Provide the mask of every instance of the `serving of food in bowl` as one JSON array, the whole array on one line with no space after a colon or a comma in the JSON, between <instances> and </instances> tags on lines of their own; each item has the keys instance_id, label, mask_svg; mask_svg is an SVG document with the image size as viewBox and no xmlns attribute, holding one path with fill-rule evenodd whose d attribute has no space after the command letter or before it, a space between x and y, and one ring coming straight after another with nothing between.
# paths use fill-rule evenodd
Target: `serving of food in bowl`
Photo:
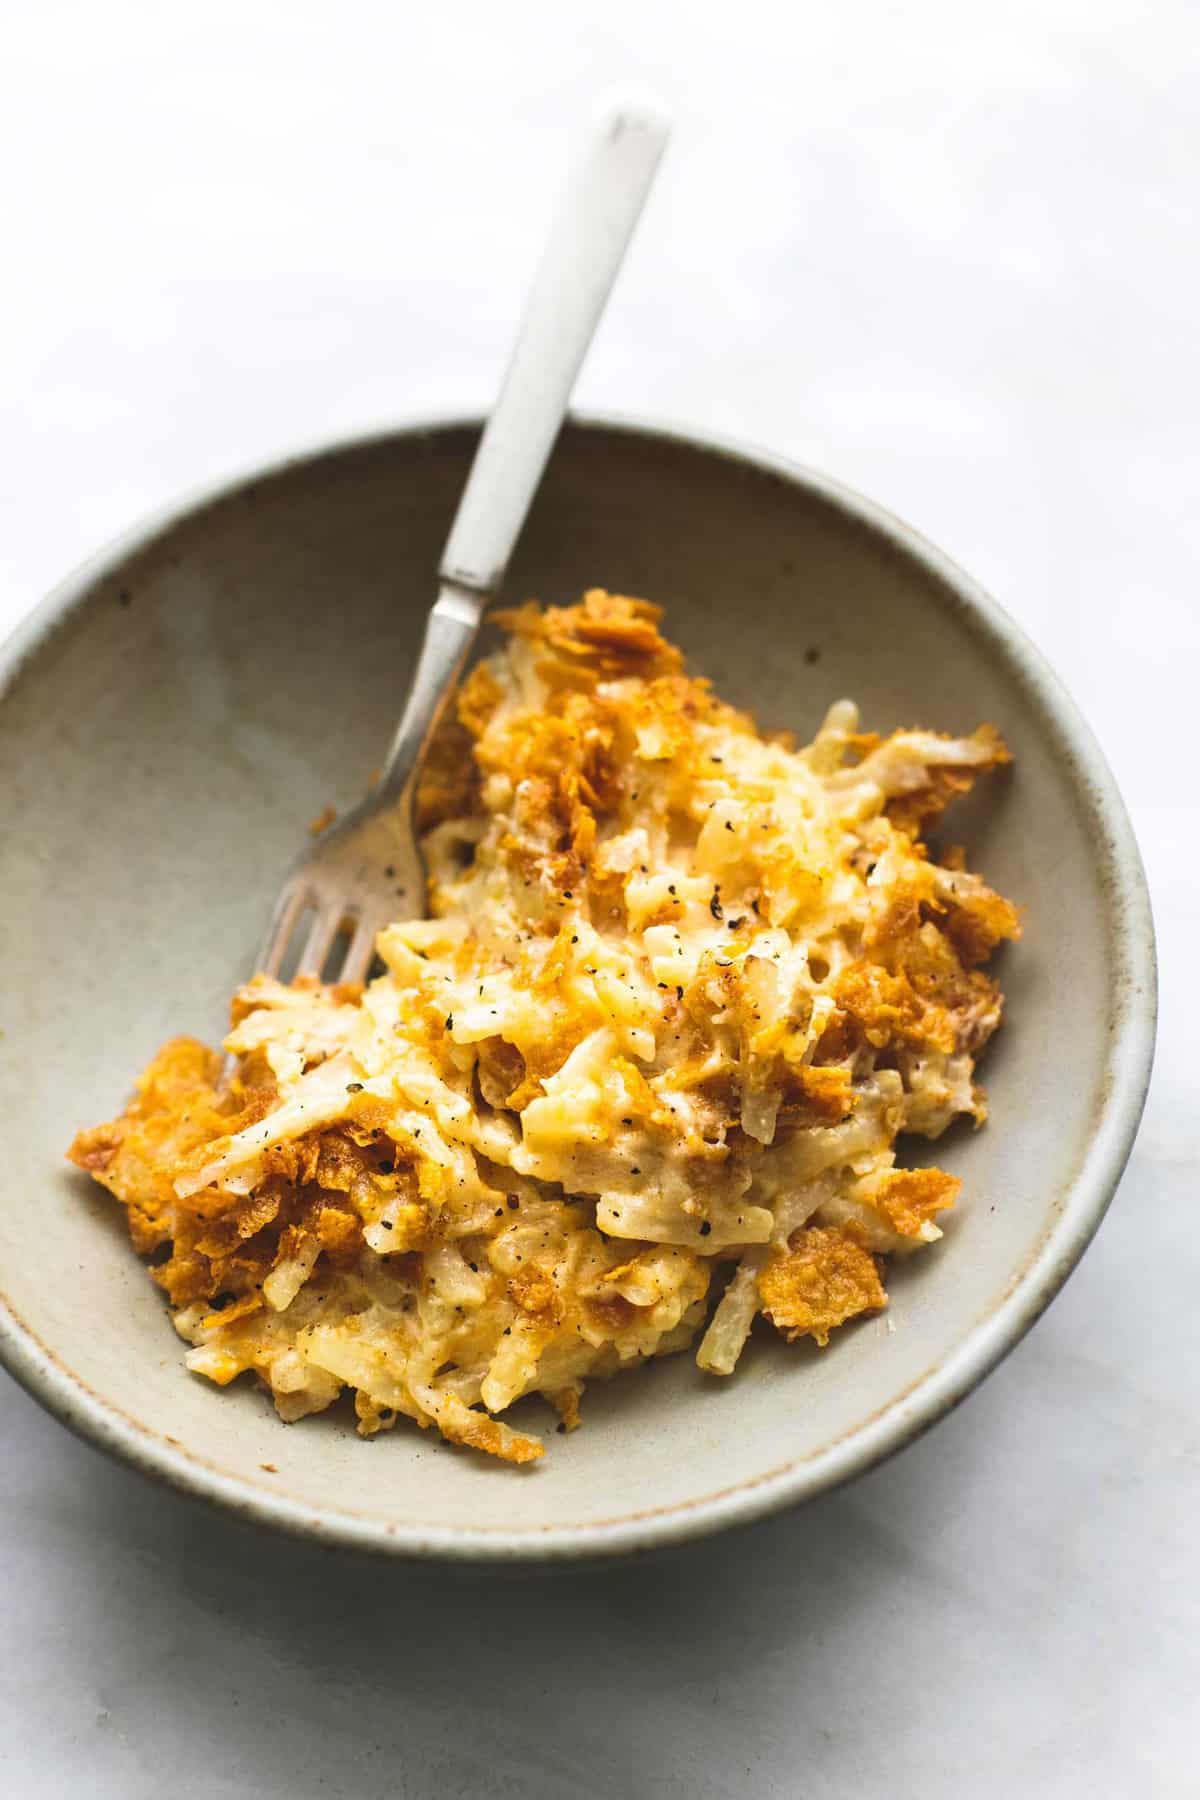
<instances>
[{"instance_id":1,"label":"serving of food in bowl","mask_svg":"<svg viewBox=\"0 0 1200 1800\"><path fill-rule=\"evenodd\" d=\"M499 1417L523 1395L540 1392L573 1430L586 1381L698 1343L698 1366L728 1376L759 1312L789 1338L828 1343L831 1330L886 1305L879 1260L935 1242L961 1183L940 1169L896 1167L898 1133L938 1139L956 1119L987 1116L974 1062L1000 1021L1000 991L978 966L1020 930L1016 909L965 868L961 850L932 861L923 840L953 798L1008 756L992 729L957 739L924 731L865 734L849 701L834 703L810 746L763 736L684 668L647 603L591 589L577 605L500 614L509 643L474 669L457 699L457 720L430 749L417 798L432 915L386 926L377 941L385 971L369 983L257 976L238 992L225 1049L239 1060L230 1080L203 1043L174 1038L152 1062L123 1116L80 1134L70 1154L125 1204L133 1242L168 1297L193 1370L222 1386L252 1370L287 1421L325 1410L349 1389L364 1436L405 1417L516 1465L542 1456L542 1440Z\"/></svg>"},{"instance_id":2,"label":"serving of food in bowl","mask_svg":"<svg viewBox=\"0 0 1200 1800\"><path fill-rule=\"evenodd\" d=\"M3 1059L10 1145L3 1208L3 1356L14 1373L73 1426L155 1474L268 1522L367 1547L479 1557L605 1555L718 1528L825 1489L903 1444L960 1398L1035 1320L1087 1244L1117 1181L1141 1108L1153 1037L1153 943L1141 872L1120 801L1084 724L1019 630L957 569L888 515L828 481L769 459L635 425L572 423L563 435L507 584L507 607L426 767L420 803L432 906L382 933L382 969L366 987L259 979L239 989L228 1072L215 1054L274 879L316 813L353 804L379 759L428 606L428 577L479 432L472 423L398 432L305 456L189 505L133 534L53 595L7 652L0 752L9 811L4 888L11 974ZM118 1195L153 1284L131 1253L113 1200L60 1162L74 1132L77 1160ZM132 1074L150 1064L138 1098L123 1114Z\"/></svg>"}]
</instances>

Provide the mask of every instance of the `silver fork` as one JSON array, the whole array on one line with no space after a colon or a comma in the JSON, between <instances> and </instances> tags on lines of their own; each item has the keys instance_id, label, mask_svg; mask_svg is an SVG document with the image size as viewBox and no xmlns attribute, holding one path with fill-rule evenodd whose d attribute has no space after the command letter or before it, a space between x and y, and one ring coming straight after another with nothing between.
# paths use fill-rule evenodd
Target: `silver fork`
<instances>
[{"instance_id":1,"label":"silver fork","mask_svg":"<svg viewBox=\"0 0 1200 1800\"><path fill-rule=\"evenodd\" d=\"M574 382L607 300L666 143L669 128L662 118L642 107L621 106L608 113L570 187L544 253L497 403L481 439L441 562L439 587L404 710L379 781L366 799L323 834L294 864L283 886L257 966L266 975L278 976L302 931L303 945L295 972L337 981L363 981L370 967L376 934L386 923L418 913L424 906L425 875L415 833L413 799L422 758L474 643L485 606L497 590L562 422Z\"/></svg>"}]
</instances>

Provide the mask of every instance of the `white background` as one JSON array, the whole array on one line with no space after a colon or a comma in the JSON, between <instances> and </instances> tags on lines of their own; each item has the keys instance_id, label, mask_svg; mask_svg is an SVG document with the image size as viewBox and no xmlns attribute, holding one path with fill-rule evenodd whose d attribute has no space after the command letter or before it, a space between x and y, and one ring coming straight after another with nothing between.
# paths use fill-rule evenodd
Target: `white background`
<instances>
[{"instance_id":1,"label":"white background","mask_svg":"<svg viewBox=\"0 0 1200 1800\"><path fill-rule=\"evenodd\" d=\"M508 1579L370 1564L263 1537L156 1490L77 1444L2 1377L0 1787L7 1796L162 1796L761 1796L1194 1796L1200 1655L1200 1278L1192 945L1199 908L1194 728L1200 675L1199 14L1190 0L843 0L823 6L759 0L517 0L16 4L0 7L0 393L0 623L5 629L97 544L179 490L326 434L489 402L552 205L585 116L614 82L658 92L679 121L669 160L577 398L741 436L827 468L915 523L987 584L1047 651L1096 727L1128 799L1154 888L1164 980L1159 1063L1143 1133L1110 1219L1058 1304L984 1389L925 1441L851 1489L741 1536L617 1570Z\"/></svg>"}]
</instances>

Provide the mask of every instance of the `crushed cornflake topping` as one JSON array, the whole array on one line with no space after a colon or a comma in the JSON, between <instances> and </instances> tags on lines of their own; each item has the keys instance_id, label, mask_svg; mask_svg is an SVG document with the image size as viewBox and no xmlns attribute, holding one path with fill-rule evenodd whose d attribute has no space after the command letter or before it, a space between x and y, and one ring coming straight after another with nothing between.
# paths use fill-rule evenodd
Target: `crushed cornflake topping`
<instances>
[{"instance_id":1,"label":"crushed cornflake topping","mask_svg":"<svg viewBox=\"0 0 1200 1800\"><path fill-rule=\"evenodd\" d=\"M960 1183L938 1169L896 1167L899 1134L937 1138L957 1116L986 1117L974 1062L1000 1020L1001 994L982 966L1000 941L1020 936L1018 913L948 849L937 862L923 840L949 803L1009 755L990 726L958 739L923 730L863 734L851 703L835 702L811 744L763 734L685 670L650 604L593 589L579 605L502 613L508 645L469 676L424 772L417 806L429 875L429 917L391 925L377 942L386 971L365 989L256 978L236 995L229 1039L238 1072L223 1088L218 1055L185 1038L163 1047L121 1118L80 1134L69 1153L124 1204L134 1245L169 1298L191 1369L222 1385L253 1370L288 1421L325 1408L350 1388L362 1434L390 1429L400 1416L513 1464L541 1457L542 1441L497 1417L524 1395L540 1393L574 1431L586 1380L696 1343L702 1368L728 1375L760 1313L786 1337L815 1339L886 1305L883 1258L933 1243Z\"/></svg>"}]
</instances>

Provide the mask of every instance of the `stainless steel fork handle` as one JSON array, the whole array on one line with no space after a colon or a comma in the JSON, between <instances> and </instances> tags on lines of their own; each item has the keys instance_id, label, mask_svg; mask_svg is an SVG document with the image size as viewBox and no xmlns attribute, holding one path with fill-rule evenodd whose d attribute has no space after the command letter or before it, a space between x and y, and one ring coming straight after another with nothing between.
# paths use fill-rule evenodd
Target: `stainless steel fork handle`
<instances>
[{"instance_id":1,"label":"stainless steel fork handle","mask_svg":"<svg viewBox=\"0 0 1200 1800\"><path fill-rule=\"evenodd\" d=\"M625 104L609 110L569 188L539 268L501 391L479 444L442 558L440 594L430 616L412 688L377 789L380 802L410 790L421 755L471 650L486 601L498 588L564 417L574 383L620 267L670 132L665 120L644 106Z\"/></svg>"},{"instance_id":2,"label":"stainless steel fork handle","mask_svg":"<svg viewBox=\"0 0 1200 1800\"><path fill-rule=\"evenodd\" d=\"M476 636L485 604L485 596L444 582L428 618L422 648L403 713L377 786L376 797L380 802L400 796L413 782L423 748L433 734L456 686Z\"/></svg>"},{"instance_id":3,"label":"stainless steel fork handle","mask_svg":"<svg viewBox=\"0 0 1200 1800\"><path fill-rule=\"evenodd\" d=\"M483 435L446 546L440 571L443 581L488 596L499 585L565 415L575 380L621 265L669 135L667 120L643 105L623 103L608 113L568 189L538 271L502 389Z\"/></svg>"}]
</instances>

